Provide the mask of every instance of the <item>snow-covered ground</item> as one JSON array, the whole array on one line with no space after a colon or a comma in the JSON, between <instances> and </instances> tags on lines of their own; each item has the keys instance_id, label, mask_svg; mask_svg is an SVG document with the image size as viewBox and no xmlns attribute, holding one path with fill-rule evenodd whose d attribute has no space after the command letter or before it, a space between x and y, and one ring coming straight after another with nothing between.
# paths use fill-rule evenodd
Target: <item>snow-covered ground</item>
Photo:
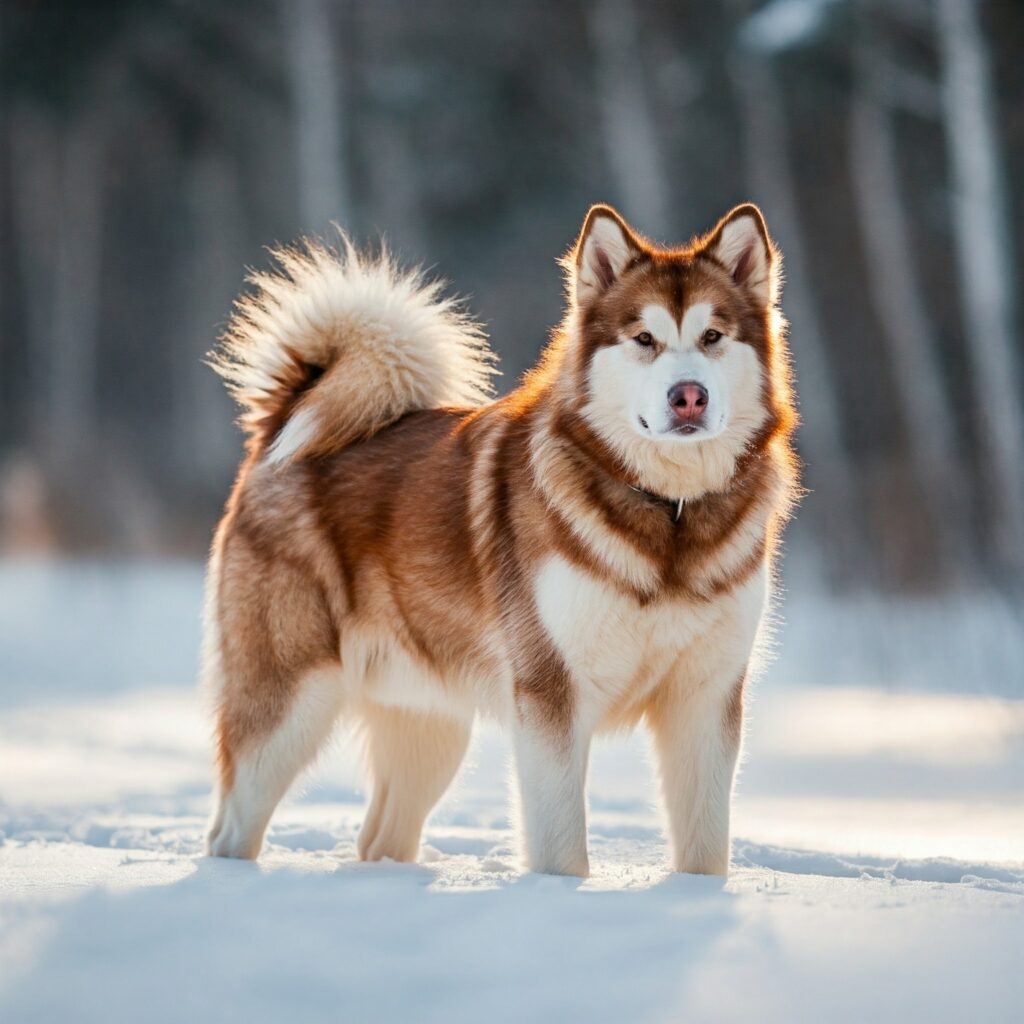
<instances>
[{"instance_id":1,"label":"snow-covered ground","mask_svg":"<svg viewBox=\"0 0 1024 1024\"><path fill-rule=\"evenodd\" d=\"M592 878L587 881L519 875L506 814L507 748L498 732L482 729L461 778L429 822L420 865L358 864L353 853L364 796L352 742L345 733L276 817L259 864L205 860L198 851L208 802L207 727L193 684L201 574L196 566L69 567L0 564L0 1022L357 1021L1020 1021L1024 1012L1024 637L1019 614L1001 601L976 598L938 605L790 598L778 659L758 686L735 811L734 870L728 881L669 874L643 738L599 743L593 762L590 818Z\"/></svg>"}]
</instances>

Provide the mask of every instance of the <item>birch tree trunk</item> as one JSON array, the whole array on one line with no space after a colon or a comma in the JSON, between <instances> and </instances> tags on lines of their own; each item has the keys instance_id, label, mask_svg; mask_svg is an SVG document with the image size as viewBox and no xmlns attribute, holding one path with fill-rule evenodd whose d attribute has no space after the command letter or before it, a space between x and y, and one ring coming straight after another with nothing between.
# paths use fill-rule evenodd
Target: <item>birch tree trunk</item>
<instances>
[{"instance_id":1,"label":"birch tree trunk","mask_svg":"<svg viewBox=\"0 0 1024 1024\"><path fill-rule=\"evenodd\" d=\"M194 247L194 259L182 266L180 290L190 298L181 352L175 370L173 400L174 435L178 470L183 480L214 493L238 457L239 438L232 426L231 407L219 378L205 363L205 356L211 351L224 324L237 288L244 246L241 240L242 214L238 200L239 188L234 168L221 152L209 149L196 156L189 165L187 194Z\"/></svg>"},{"instance_id":2,"label":"birch tree trunk","mask_svg":"<svg viewBox=\"0 0 1024 1024\"><path fill-rule=\"evenodd\" d=\"M54 121L37 105L23 101L14 105L11 114L11 135L10 166L14 237L22 263L23 300L25 312L28 377L22 384L28 394L26 406L30 424L29 435L32 446L41 453L49 447L49 375L53 298L53 269L55 261L58 215L51 197L58 195L61 170L60 141Z\"/></svg>"},{"instance_id":3,"label":"birch tree trunk","mask_svg":"<svg viewBox=\"0 0 1024 1024\"><path fill-rule=\"evenodd\" d=\"M386 83L396 78L416 81L415 27L392 18L381 16L379 9L366 5L359 8L358 37L368 52L385 54L386 75L371 76L366 85L369 102L359 112L358 126L353 124L368 151L374 154L374 173L366 185L366 201L384 235L403 261L418 262L431 259L423 196L423 179L416 139L408 127L423 116L419 96L409 96L405 89L389 92Z\"/></svg>"},{"instance_id":4,"label":"birch tree trunk","mask_svg":"<svg viewBox=\"0 0 1024 1024\"><path fill-rule=\"evenodd\" d=\"M65 132L60 187L60 221L57 229L51 355L48 371L49 393L49 432L53 456L61 464L96 445L97 333L99 318L107 138L107 109L99 96L82 104Z\"/></svg>"},{"instance_id":5,"label":"birch tree trunk","mask_svg":"<svg viewBox=\"0 0 1024 1024\"><path fill-rule=\"evenodd\" d=\"M784 253L787 281L783 303L792 325L791 348L797 373L802 425L798 441L807 467L807 483L820 496L815 523L829 552L830 572L851 568L860 536L860 517L855 515L853 470L843 437L840 398L832 374L819 312L809 284L809 262L799 215L795 181L787 146L788 131L781 86L769 57L745 50L730 60L729 71L740 108L748 182L754 198L763 204L769 227Z\"/></svg>"},{"instance_id":6,"label":"birch tree trunk","mask_svg":"<svg viewBox=\"0 0 1024 1024\"><path fill-rule=\"evenodd\" d=\"M877 84L886 78L877 40L861 37L854 44L855 79L851 98L848 153L852 187L865 254L865 267L871 300L889 352L916 471L925 496L939 560L961 573L969 571L971 560L968 555L969 518L958 443L954 428L959 413L949 403L941 373L940 354L914 269L914 259L900 183L892 114Z\"/></svg>"},{"instance_id":7,"label":"birch tree trunk","mask_svg":"<svg viewBox=\"0 0 1024 1024\"><path fill-rule=\"evenodd\" d=\"M595 0L585 8L585 21L594 57L595 81L602 138L608 165L627 218L655 236L670 232L672 225L659 134L655 126L642 75L647 62L639 44L636 11L632 0Z\"/></svg>"},{"instance_id":8,"label":"birch tree trunk","mask_svg":"<svg viewBox=\"0 0 1024 1024\"><path fill-rule=\"evenodd\" d=\"M342 125L341 81L339 77L336 56L335 27L327 0L281 0L280 15L285 32L287 71L291 92L296 141L300 217L305 232L324 233L332 220L345 224L351 213L349 192L342 156Z\"/></svg>"},{"instance_id":9,"label":"birch tree trunk","mask_svg":"<svg viewBox=\"0 0 1024 1024\"><path fill-rule=\"evenodd\" d=\"M1009 207L996 124L996 105L988 48L980 27L977 0L939 0L936 9L938 35L942 56L942 89L947 144L952 182L951 201L965 323L965 346L971 369L972 399L968 405L979 423L985 490L991 502L991 552L1007 572L1024 567L1024 416L1021 404L1021 383L1015 350L1014 253L1009 228Z\"/></svg>"}]
</instances>

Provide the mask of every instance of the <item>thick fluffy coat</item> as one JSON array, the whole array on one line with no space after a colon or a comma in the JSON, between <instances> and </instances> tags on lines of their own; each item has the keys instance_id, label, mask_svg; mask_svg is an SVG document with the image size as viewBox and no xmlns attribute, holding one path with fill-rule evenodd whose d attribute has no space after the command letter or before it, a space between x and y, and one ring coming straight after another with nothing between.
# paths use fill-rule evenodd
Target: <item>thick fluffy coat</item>
<instances>
[{"instance_id":1,"label":"thick fluffy coat","mask_svg":"<svg viewBox=\"0 0 1024 1024\"><path fill-rule=\"evenodd\" d=\"M790 438L795 421L778 299L779 260L758 210L750 205L736 208L709 234L680 249L663 250L638 236L612 208L594 207L566 259L567 313L537 367L511 395L487 402L492 362L479 330L419 275L402 273L388 260L311 245L279 254L281 273L256 278L257 292L242 301L218 363L243 406L249 449L214 543L208 578L205 673L217 706L218 800L207 843L215 855L256 857L274 807L343 715L361 724L374 794L358 841L361 858L415 859L425 818L458 770L477 713L497 716L514 732L525 862L532 871L587 874L585 782L590 741L595 732L645 721L654 737L677 870L721 873L729 866L729 796L742 733L743 693L769 592L772 560L796 480Z\"/></svg>"}]
</instances>

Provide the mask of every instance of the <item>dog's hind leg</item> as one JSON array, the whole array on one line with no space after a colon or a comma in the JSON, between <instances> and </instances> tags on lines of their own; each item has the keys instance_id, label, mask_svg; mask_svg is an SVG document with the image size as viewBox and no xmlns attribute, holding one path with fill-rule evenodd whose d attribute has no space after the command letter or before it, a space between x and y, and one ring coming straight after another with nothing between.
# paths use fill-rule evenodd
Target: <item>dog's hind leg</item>
<instances>
[{"instance_id":1,"label":"dog's hind leg","mask_svg":"<svg viewBox=\"0 0 1024 1024\"><path fill-rule=\"evenodd\" d=\"M338 665L326 665L306 672L298 681L285 712L270 728L256 726L257 709L249 698L223 703L219 712L219 779L216 810L207 836L207 852L214 856L253 859L258 856L271 815L299 772L312 761L331 732L341 707L343 688Z\"/></svg>"},{"instance_id":2,"label":"dog's hind leg","mask_svg":"<svg viewBox=\"0 0 1024 1024\"><path fill-rule=\"evenodd\" d=\"M367 703L362 710L362 724L366 734L367 758L372 778L373 796L358 839L358 855L362 860L378 860L386 857L398 861L412 861L417 857L423 825L429 813L452 781L463 759L471 734L471 723L459 719Z\"/></svg>"}]
</instances>

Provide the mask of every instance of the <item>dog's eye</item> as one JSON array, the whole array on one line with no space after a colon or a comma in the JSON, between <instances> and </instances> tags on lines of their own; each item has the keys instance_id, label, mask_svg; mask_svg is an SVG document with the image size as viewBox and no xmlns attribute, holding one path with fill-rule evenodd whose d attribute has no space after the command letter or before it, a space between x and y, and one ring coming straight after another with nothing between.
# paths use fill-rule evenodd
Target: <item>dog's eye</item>
<instances>
[{"instance_id":1,"label":"dog's eye","mask_svg":"<svg viewBox=\"0 0 1024 1024\"><path fill-rule=\"evenodd\" d=\"M703 342L707 345L712 345L718 342L723 337L722 332L712 329L707 329L703 335Z\"/></svg>"},{"instance_id":2,"label":"dog's eye","mask_svg":"<svg viewBox=\"0 0 1024 1024\"><path fill-rule=\"evenodd\" d=\"M650 332L644 331L637 335L634 339L637 343L643 347L650 347L653 343L653 338Z\"/></svg>"}]
</instances>

